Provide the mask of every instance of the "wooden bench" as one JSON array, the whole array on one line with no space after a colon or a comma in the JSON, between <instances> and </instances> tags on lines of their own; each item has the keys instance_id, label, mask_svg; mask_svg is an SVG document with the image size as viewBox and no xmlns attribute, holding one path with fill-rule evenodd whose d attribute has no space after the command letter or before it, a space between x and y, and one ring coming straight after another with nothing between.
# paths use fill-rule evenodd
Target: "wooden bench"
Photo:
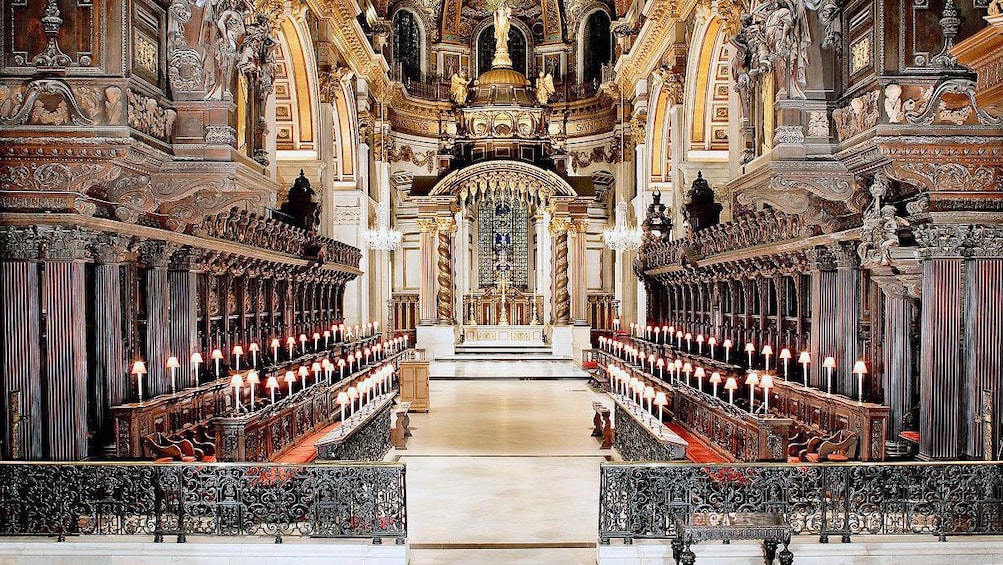
<instances>
[{"instance_id":1,"label":"wooden bench","mask_svg":"<svg viewBox=\"0 0 1003 565\"><path fill-rule=\"evenodd\" d=\"M409 411L411 407L411 402L402 402L393 409L393 413L395 416L395 424L391 430L391 442L394 448L400 450L406 450L406 438L411 437Z\"/></svg>"},{"instance_id":2,"label":"wooden bench","mask_svg":"<svg viewBox=\"0 0 1003 565\"><path fill-rule=\"evenodd\" d=\"M614 431L609 408L597 401L593 401L593 409L595 413L593 420L593 428L592 437L597 437L602 438L601 449L611 449L614 439Z\"/></svg>"}]
</instances>

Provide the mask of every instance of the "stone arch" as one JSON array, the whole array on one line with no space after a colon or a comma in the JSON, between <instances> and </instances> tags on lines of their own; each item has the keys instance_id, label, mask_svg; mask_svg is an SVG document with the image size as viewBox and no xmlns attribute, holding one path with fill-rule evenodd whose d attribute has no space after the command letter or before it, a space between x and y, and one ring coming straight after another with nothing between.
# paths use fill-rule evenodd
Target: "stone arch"
<instances>
[{"instance_id":1,"label":"stone arch","mask_svg":"<svg viewBox=\"0 0 1003 565\"><path fill-rule=\"evenodd\" d=\"M451 198L462 205L475 203L482 198L511 199L522 201L533 207L546 206L555 198L571 198L577 195L568 183L554 172L521 162L501 160L478 163L451 173L438 182L429 193L430 197Z\"/></svg>"}]
</instances>

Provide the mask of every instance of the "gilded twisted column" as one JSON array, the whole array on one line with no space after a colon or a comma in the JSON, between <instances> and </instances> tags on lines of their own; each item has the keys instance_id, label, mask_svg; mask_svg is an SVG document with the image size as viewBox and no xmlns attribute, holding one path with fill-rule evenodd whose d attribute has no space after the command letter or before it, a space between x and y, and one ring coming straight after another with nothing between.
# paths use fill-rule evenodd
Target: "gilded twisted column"
<instances>
[{"instance_id":1,"label":"gilded twisted column","mask_svg":"<svg viewBox=\"0 0 1003 565\"><path fill-rule=\"evenodd\" d=\"M456 225L451 218L438 218L437 223L438 236L437 263L437 280L438 284L437 305L438 323L447 325L454 323L453 310L452 237L456 230Z\"/></svg>"},{"instance_id":2,"label":"gilded twisted column","mask_svg":"<svg viewBox=\"0 0 1003 565\"><path fill-rule=\"evenodd\" d=\"M570 321L570 296L569 287L568 232L571 224L566 220L561 218L555 218L551 220L550 227L551 234L555 237L555 299L553 312L553 325L568 325Z\"/></svg>"}]
</instances>

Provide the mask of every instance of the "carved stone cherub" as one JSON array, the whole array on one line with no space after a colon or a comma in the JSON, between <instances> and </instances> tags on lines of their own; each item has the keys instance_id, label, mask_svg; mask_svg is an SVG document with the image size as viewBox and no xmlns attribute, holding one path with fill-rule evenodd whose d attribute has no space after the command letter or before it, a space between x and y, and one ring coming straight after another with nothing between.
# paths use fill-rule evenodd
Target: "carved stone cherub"
<instances>
[{"instance_id":1,"label":"carved stone cherub","mask_svg":"<svg viewBox=\"0 0 1003 565\"><path fill-rule=\"evenodd\" d=\"M467 75L467 70L461 68L459 72L452 75L451 80L450 95L455 104L460 105L465 104L469 94L469 89L470 81Z\"/></svg>"}]
</instances>

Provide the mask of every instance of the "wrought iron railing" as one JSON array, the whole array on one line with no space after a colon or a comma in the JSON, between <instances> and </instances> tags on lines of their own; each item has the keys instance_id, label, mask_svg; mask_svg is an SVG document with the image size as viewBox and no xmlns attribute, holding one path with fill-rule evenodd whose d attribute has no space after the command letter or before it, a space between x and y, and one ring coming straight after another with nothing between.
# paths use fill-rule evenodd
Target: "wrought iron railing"
<instances>
[{"instance_id":1,"label":"wrought iron railing","mask_svg":"<svg viewBox=\"0 0 1003 565\"><path fill-rule=\"evenodd\" d=\"M179 543L189 535L226 536L270 536L280 543L284 536L304 537L371 538L375 544L388 537L402 544L406 536L405 470L403 464L362 464L266 465L232 464L4 463L0 465L0 536L44 535L59 536L95 534L152 536L158 543L165 536L176 536Z\"/></svg>"},{"instance_id":2,"label":"wrought iron railing","mask_svg":"<svg viewBox=\"0 0 1003 565\"><path fill-rule=\"evenodd\" d=\"M734 520L738 514L779 516L795 535L818 535L822 543L832 536L840 536L844 542L857 535L928 534L944 540L948 535L1003 534L1003 467L998 463L861 464L807 465L766 464L752 465L633 464L610 463L601 465L599 523L599 543L608 543L613 538L622 538L625 543L644 538L675 538L675 525L698 514L722 521Z\"/></svg>"}]
</instances>

